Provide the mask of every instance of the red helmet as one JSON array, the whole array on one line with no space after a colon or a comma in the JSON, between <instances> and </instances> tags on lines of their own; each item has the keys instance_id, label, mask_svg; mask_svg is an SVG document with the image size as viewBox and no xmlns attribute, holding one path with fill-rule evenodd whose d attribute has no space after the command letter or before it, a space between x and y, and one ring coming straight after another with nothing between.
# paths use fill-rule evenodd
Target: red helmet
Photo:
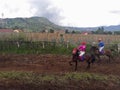
<instances>
[{"instance_id":1,"label":"red helmet","mask_svg":"<svg viewBox=\"0 0 120 90\"><path fill-rule=\"evenodd\" d=\"M80 44L85 45L86 45L86 42L83 42Z\"/></svg>"}]
</instances>

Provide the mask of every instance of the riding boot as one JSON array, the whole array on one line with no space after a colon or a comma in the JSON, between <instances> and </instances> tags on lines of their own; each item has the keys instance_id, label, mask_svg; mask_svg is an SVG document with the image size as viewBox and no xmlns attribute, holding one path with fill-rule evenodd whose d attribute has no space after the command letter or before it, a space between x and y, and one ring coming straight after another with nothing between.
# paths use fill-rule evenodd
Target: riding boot
<instances>
[{"instance_id":1,"label":"riding boot","mask_svg":"<svg viewBox=\"0 0 120 90\"><path fill-rule=\"evenodd\" d=\"M81 56L81 61L84 61L84 56Z\"/></svg>"},{"instance_id":2,"label":"riding boot","mask_svg":"<svg viewBox=\"0 0 120 90\"><path fill-rule=\"evenodd\" d=\"M100 54L104 54L104 53L103 49L100 53Z\"/></svg>"}]
</instances>

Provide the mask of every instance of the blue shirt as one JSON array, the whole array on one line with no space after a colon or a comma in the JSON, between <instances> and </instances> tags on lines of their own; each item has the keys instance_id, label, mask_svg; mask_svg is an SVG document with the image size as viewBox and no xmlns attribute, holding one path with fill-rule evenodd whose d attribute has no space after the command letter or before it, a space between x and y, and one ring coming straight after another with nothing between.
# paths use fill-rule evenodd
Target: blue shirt
<instances>
[{"instance_id":1,"label":"blue shirt","mask_svg":"<svg viewBox=\"0 0 120 90\"><path fill-rule=\"evenodd\" d=\"M98 46L101 47L105 46L104 45L104 42L100 41L102 42L99 42Z\"/></svg>"}]
</instances>

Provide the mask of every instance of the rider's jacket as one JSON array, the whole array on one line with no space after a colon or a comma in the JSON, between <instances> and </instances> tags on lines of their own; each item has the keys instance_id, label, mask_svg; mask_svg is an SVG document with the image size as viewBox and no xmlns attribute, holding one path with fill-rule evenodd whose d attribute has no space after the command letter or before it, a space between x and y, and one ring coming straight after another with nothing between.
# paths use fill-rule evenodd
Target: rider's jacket
<instances>
[{"instance_id":1,"label":"rider's jacket","mask_svg":"<svg viewBox=\"0 0 120 90\"><path fill-rule=\"evenodd\" d=\"M101 47L105 46L104 45L104 42L100 41L102 42L99 42L98 46Z\"/></svg>"},{"instance_id":2,"label":"rider's jacket","mask_svg":"<svg viewBox=\"0 0 120 90\"><path fill-rule=\"evenodd\" d=\"M78 45L78 50L81 51L85 51L86 49L86 45L80 45L79 47Z\"/></svg>"}]
</instances>

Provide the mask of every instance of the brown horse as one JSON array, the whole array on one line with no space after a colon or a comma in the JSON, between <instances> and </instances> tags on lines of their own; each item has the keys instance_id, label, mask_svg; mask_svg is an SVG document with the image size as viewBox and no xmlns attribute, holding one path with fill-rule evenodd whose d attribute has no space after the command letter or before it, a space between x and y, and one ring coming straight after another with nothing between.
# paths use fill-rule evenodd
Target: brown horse
<instances>
[{"instance_id":1,"label":"brown horse","mask_svg":"<svg viewBox=\"0 0 120 90\"><path fill-rule=\"evenodd\" d=\"M75 71L77 70L78 60L79 62L83 62L79 57L79 51L76 47L75 49L74 47L72 55L72 59L69 63L71 66L73 61L75 64ZM90 67L90 65L92 62L93 64L95 60L94 56L93 56L90 54L85 54L84 57L84 61L86 61L88 65L87 64L87 69L91 68Z\"/></svg>"},{"instance_id":2,"label":"brown horse","mask_svg":"<svg viewBox=\"0 0 120 90\"><path fill-rule=\"evenodd\" d=\"M96 46L92 46L90 49L90 53L96 57L97 57L99 61L98 62L102 61L101 60L101 56L107 56L108 58L108 62L112 61L110 60L113 59L112 50L106 49L104 49L103 53L100 53L98 47Z\"/></svg>"}]
</instances>

